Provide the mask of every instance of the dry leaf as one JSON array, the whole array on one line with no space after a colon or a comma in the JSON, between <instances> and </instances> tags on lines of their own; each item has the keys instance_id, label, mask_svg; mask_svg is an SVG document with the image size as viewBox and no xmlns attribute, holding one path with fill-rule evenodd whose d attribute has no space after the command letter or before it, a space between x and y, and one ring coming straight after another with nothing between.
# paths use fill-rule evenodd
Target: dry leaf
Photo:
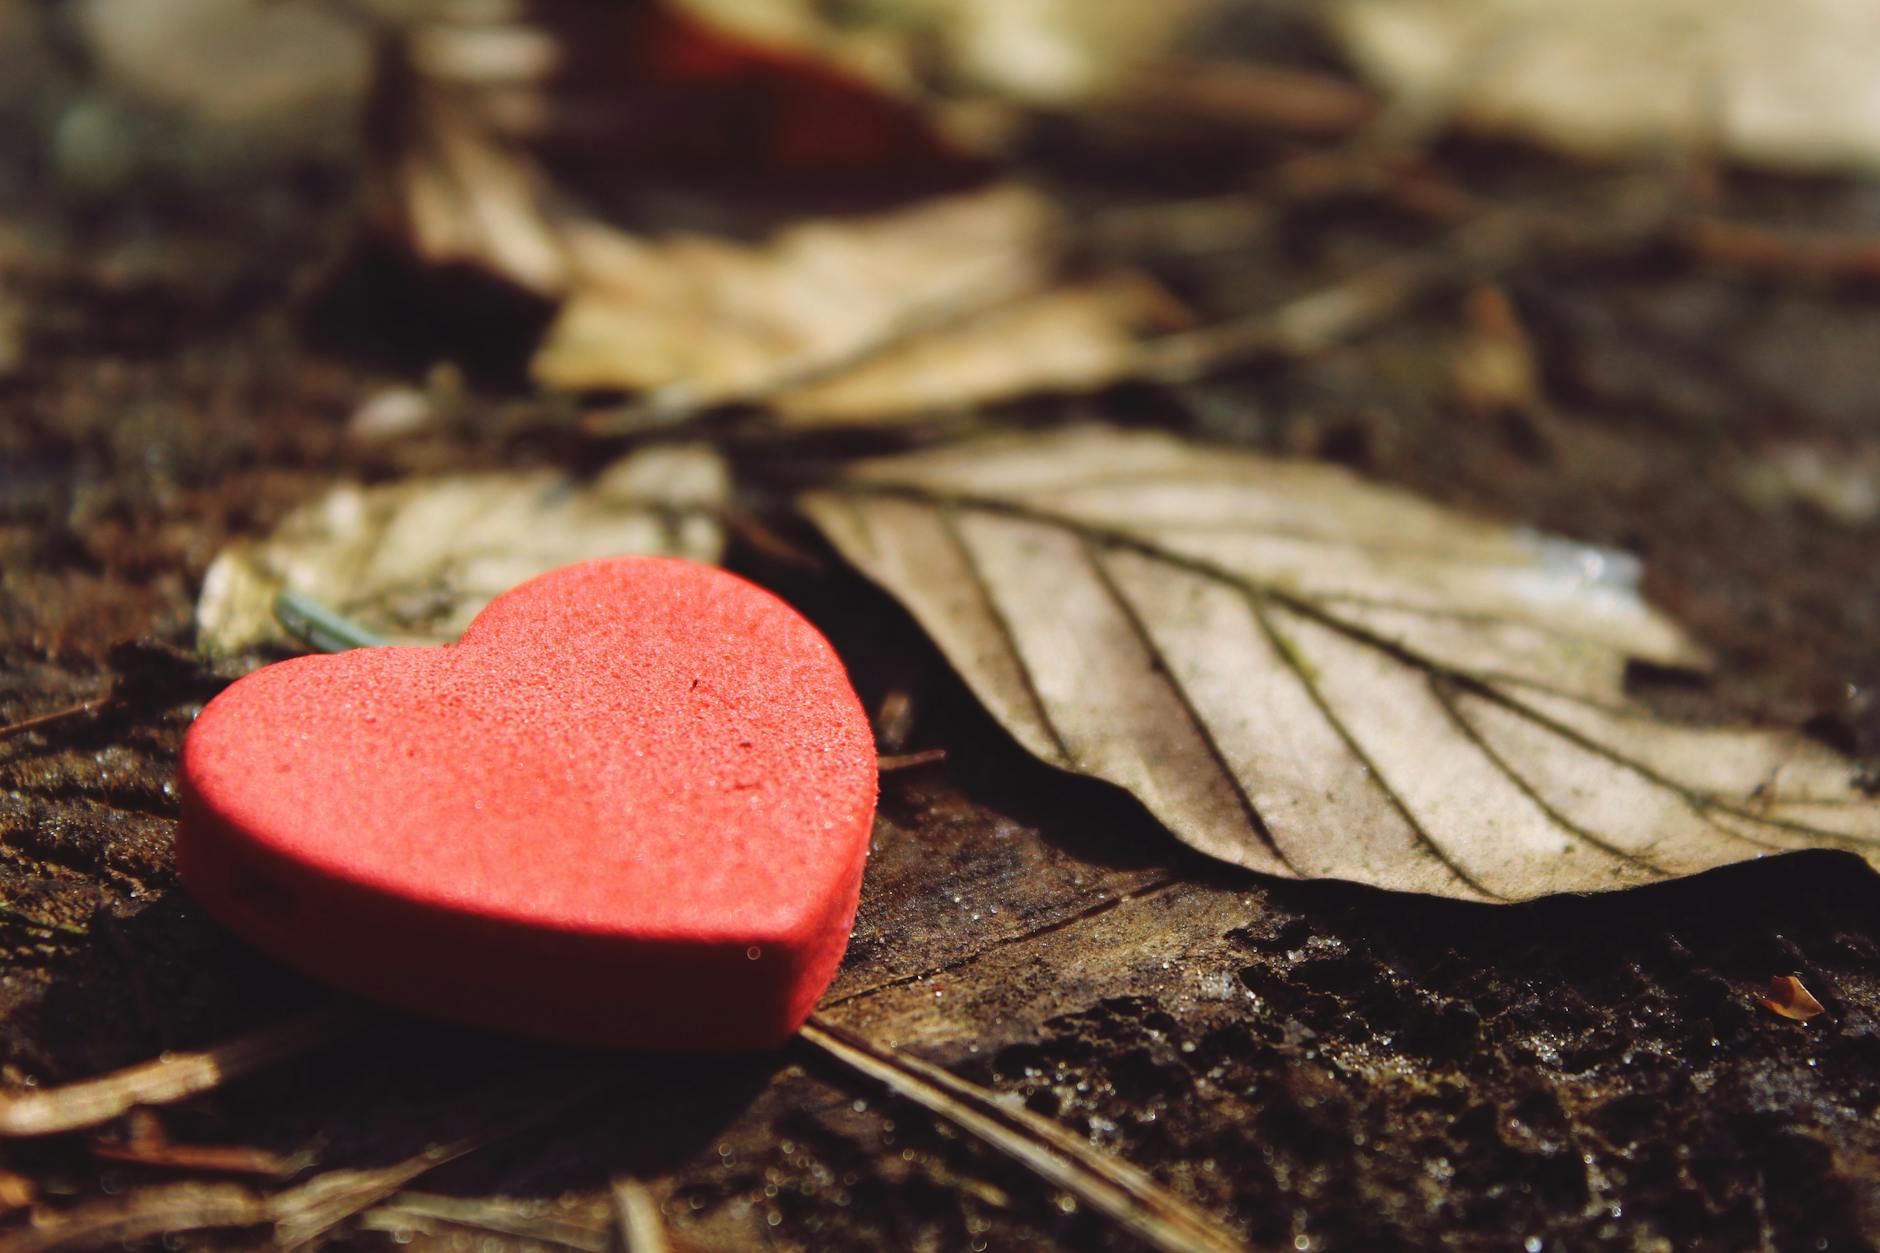
<instances>
[{"instance_id":1,"label":"dry leaf","mask_svg":"<svg viewBox=\"0 0 1880 1253\"><path fill-rule=\"evenodd\" d=\"M106 77L152 104L188 111L214 123L275 129L304 125L309 114L349 109L364 92L371 52L369 35L360 23L348 20L337 6L300 0L171 0L155 5L139 0L78 0L68 8L91 56Z\"/></svg>"},{"instance_id":2,"label":"dry leaf","mask_svg":"<svg viewBox=\"0 0 1880 1253\"><path fill-rule=\"evenodd\" d=\"M1747 457L1734 476L1738 495L1755 506L1772 511L1805 504L1846 527L1862 527L1880 517L1880 445L1869 443L1850 447L1824 447L1810 443L1780 443Z\"/></svg>"},{"instance_id":3,"label":"dry leaf","mask_svg":"<svg viewBox=\"0 0 1880 1253\"><path fill-rule=\"evenodd\" d=\"M1630 886L1794 848L1842 848L1879 861L1880 807L1853 788L1849 763L1799 735L1763 730L1687 727L1656 720L1625 696L1627 658L1688 667L1702 659L1680 630L1637 598L1633 558L1471 519L1323 465L1284 462L1150 434L1086 428L865 462L802 503L847 559L909 606L990 711L1041 760L1125 786L1182 840L1216 857L1271 874L1342 879L1467 899L1502 900Z\"/></svg>"},{"instance_id":4,"label":"dry leaf","mask_svg":"<svg viewBox=\"0 0 1880 1253\"><path fill-rule=\"evenodd\" d=\"M1364 73L1397 94L1444 106L1465 124L1539 140L1578 153L1599 156L1636 155L1666 144L1715 147L1731 157L1775 166L1813 168L1873 167L1880 158L1880 8L1866 0L1592 0L1344 0L1331 10L1331 27Z\"/></svg>"},{"instance_id":5,"label":"dry leaf","mask_svg":"<svg viewBox=\"0 0 1880 1253\"><path fill-rule=\"evenodd\" d=\"M1775 976L1770 979L1765 997L1760 1002L1764 1007L1782 1017L1805 1022L1825 1012L1824 1007L1795 976Z\"/></svg>"},{"instance_id":6,"label":"dry leaf","mask_svg":"<svg viewBox=\"0 0 1880 1253\"><path fill-rule=\"evenodd\" d=\"M578 482L549 469L419 479L378 487L342 486L288 516L267 540L233 546L219 555L208 571L197 610L198 640L210 651L234 652L284 637L273 617L274 597L284 588L304 593L383 633L414 642L452 641L489 599L528 578L569 562L609 555L647 552L715 562L723 544L716 513L729 489L726 471L715 453L701 446L651 448L617 461L590 482Z\"/></svg>"},{"instance_id":7,"label":"dry leaf","mask_svg":"<svg viewBox=\"0 0 1880 1253\"><path fill-rule=\"evenodd\" d=\"M1146 322L1156 302L1137 281L1054 288L1058 209L1033 190L1008 184L855 219L818 219L797 223L756 244L698 235L669 236L654 243L591 224L566 233L580 279L532 365L537 380L552 388L650 390L692 405L750 397L768 399L800 420L822 413L861 417L977 402L1043 386L1065 387L1106 381L1133 360L1132 326Z\"/></svg>"},{"instance_id":8,"label":"dry leaf","mask_svg":"<svg viewBox=\"0 0 1880 1253\"><path fill-rule=\"evenodd\" d=\"M772 402L795 418L877 416L966 404L1028 390L1102 384L1126 367L1146 309L1143 279L1067 285L1058 277L1065 225L1062 210L1035 189L985 182L978 167L953 156L910 108L825 68L705 36L642 10L542 5L535 21L422 27L387 62L372 126L371 203L378 228L433 266L472 265L562 305L530 367L535 380L550 389L642 392L667 413L734 401ZM791 204L834 199L845 211L790 212Z\"/></svg>"},{"instance_id":9,"label":"dry leaf","mask_svg":"<svg viewBox=\"0 0 1880 1253\"><path fill-rule=\"evenodd\" d=\"M1097 281L1060 286L978 314L954 325L941 324L817 380L778 390L771 403L788 425L873 421L885 414L967 407L1031 391L1050 390L1068 392L1095 389L1128 373L1138 364L1140 343L1131 330L1167 326L1183 320L1166 291L1139 275L1121 274Z\"/></svg>"}]
</instances>

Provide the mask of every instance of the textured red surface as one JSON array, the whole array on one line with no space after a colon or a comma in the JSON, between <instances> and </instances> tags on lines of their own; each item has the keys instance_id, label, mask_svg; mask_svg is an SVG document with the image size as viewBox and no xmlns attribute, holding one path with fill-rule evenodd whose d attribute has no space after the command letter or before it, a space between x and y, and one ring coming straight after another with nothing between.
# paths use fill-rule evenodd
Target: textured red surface
<instances>
[{"instance_id":1,"label":"textured red surface","mask_svg":"<svg viewBox=\"0 0 1880 1253\"><path fill-rule=\"evenodd\" d=\"M655 1048L759 1048L787 1040L835 973L853 921L876 795L875 749L865 716L831 647L813 627L772 594L715 568L658 558L618 558L565 567L524 584L489 604L454 647L370 649L290 660L248 675L209 703L184 747L177 859L185 885L207 910L264 950L331 983L417 1011L561 1040Z\"/></svg>"}]
</instances>

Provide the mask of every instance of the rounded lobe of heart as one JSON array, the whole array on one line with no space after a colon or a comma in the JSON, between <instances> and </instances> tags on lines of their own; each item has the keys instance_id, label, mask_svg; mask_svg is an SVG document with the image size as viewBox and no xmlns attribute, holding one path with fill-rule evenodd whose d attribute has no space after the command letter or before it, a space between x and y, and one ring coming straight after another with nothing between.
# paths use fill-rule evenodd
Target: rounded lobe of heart
<instances>
[{"instance_id":1,"label":"rounded lobe of heart","mask_svg":"<svg viewBox=\"0 0 1880 1253\"><path fill-rule=\"evenodd\" d=\"M716 568L661 558L617 558L563 567L496 598L452 647L377 648L280 662L241 679L204 708L184 746L177 860L184 883L207 910L263 949L331 983L417 1011L550 1038L652 1048L763 1048L789 1038L834 974L853 922L876 796L875 750L866 717L832 648L810 624L772 594Z\"/></svg>"}]
</instances>

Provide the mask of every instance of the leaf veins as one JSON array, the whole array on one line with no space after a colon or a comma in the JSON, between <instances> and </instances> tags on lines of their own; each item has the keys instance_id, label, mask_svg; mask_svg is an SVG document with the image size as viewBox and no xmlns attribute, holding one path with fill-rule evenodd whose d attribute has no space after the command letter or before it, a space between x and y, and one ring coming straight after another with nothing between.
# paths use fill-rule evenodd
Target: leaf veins
<instances>
[{"instance_id":1,"label":"leaf veins","mask_svg":"<svg viewBox=\"0 0 1880 1253\"><path fill-rule=\"evenodd\" d=\"M1853 788L1850 763L1796 733L1764 729L1683 726L1657 719L1628 699L1622 678L1629 657L1689 668L1704 660L1676 625L1638 600L1633 558L1475 520L1337 470L1194 445L1166 436L1090 427L863 462L801 503L847 559L908 605L991 713L1042 761L1124 786L1183 841L1218 858L1274 875L1347 879L1388 888L1491 901L1626 887L1794 848L1838 848L1880 863L1880 809Z\"/></svg>"}]
</instances>

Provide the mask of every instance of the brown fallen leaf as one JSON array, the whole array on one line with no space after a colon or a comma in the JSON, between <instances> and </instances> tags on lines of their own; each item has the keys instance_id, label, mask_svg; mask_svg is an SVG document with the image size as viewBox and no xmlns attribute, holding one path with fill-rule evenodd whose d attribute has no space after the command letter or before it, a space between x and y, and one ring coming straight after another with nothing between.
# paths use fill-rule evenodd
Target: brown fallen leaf
<instances>
[{"instance_id":1,"label":"brown fallen leaf","mask_svg":"<svg viewBox=\"0 0 1880 1253\"><path fill-rule=\"evenodd\" d=\"M1363 73L1402 97L1440 101L1460 122L1486 130L1517 134L1581 154L1642 156L1666 144L1717 149L1737 159L1787 168L1871 168L1880 163L1880 92L1871 68L1880 58L1880 10L1866 0L1792 0L1777 6L1753 0L1601 0L1344 0L1326 9L1332 30Z\"/></svg>"},{"instance_id":2,"label":"brown fallen leaf","mask_svg":"<svg viewBox=\"0 0 1880 1253\"><path fill-rule=\"evenodd\" d=\"M197 608L198 641L209 650L231 653L285 637L274 615L274 599L283 588L307 595L390 635L416 643L453 640L484 603L517 583L565 563L636 552L716 562L724 539L717 516L728 491L728 474L717 455L705 447L674 445L632 453L583 483L551 470L513 471L418 479L369 488L346 484L290 514L267 539L230 546L211 563Z\"/></svg>"},{"instance_id":3,"label":"brown fallen leaf","mask_svg":"<svg viewBox=\"0 0 1880 1253\"><path fill-rule=\"evenodd\" d=\"M1114 94L1136 83L1143 68L1195 27L1220 0L1166 0L1152 5L1129 0L884 0L838 10L814 0L677 0L677 7L724 30L839 65L887 89L908 96L984 96L1063 108Z\"/></svg>"},{"instance_id":4,"label":"brown fallen leaf","mask_svg":"<svg viewBox=\"0 0 1880 1253\"><path fill-rule=\"evenodd\" d=\"M862 462L800 503L846 558L906 604L990 711L1039 759L1128 788L1180 839L1213 856L1271 874L1339 879L1489 902L1625 887L1797 848L1838 848L1880 863L1880 805L1854 788L1851 765L1799 733L1662 722L1627 698L1623 676L1629 657L1690 668L1703 657L1674 624L1638 599L1635 558L1469 518L1325 465L1286 462L1152 434L1086 427Z\"/></svg>"},{"instance_id":5,"label":"brown fallen leaf","mask_svg":"<svg viewBox=\"0 0 1880 1253\"><path fill-rule=\"evenodd\" d=\"M1795 975L1772 976L1767 987L1766 994L1760 1001L1763 1006L1779 1016L1802 1022L1808 1021L1825 1012L1825 1008L1809 991Z\"/></svg>"},{"instance_id":6,"label":"brown fallen leaf","mask_svg":"<svg viewBox=\"0 0 1880 1253\"><path fill-rule=\"evenodd\" d=\"M840 69L720 34L649 7L560 3L536 3L526 15L416 26L384 61L369 130L368 199L375 229L433 266L474 266L560 305L529 369L550 390L622 390L642 397L641 420L673 420L714 404L771 404L795 421L850 420L964 405L1028 390L1100 385L1126 366L1138 327L1169 304L1142 279L1120 276L1072 285L1059 274L1067 225L1062 211L1038 190L987 179L983 165L954 152L915 109Z\"/></svg>"}]
</instances>

